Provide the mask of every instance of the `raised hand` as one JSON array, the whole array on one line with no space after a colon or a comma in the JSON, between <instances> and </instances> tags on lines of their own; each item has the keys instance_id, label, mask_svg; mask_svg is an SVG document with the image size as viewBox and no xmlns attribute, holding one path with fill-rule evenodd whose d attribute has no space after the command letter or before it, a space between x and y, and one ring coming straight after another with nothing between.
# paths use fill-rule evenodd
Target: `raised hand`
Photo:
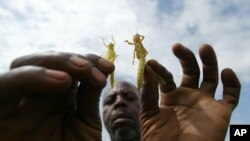
<instances>
[{"instance_id":1,"label":"raised hand","mask_svg":"<svg viewBox=\"0 0 250 141\"><path fill-rule=\"evenodd\" d=\"M173 45L173 52L179 60L183 71L183 75L181 83L179 87L176 86L171 73L164 67L155 60L149 60L145 68L145 80L142 93L140 121L141 127L141 139L144 141L223 141L230 121L231 113L237 105L239 98L241 85L235 73L230 69L224 69L221 73L221 78L223 85L223 98L219 100L214 99L216 89L218 82L218 67L215 53L211 46L207 45L203 45L200 49L199 53L203 66L203 79L201 84L199 86L199 80L200 72L199 67L194 55L191 51L180 44ZM158 88L158 80L159 76L165 80L166 84L161 84L160 87L160 104L158 104L159 95Z\"/></svg>"},{"instance_id":2,"label":"raised hand","mask_svg":"<svg viewBox=\"0 0 250 141\"><path fill-rule=\"evenodd\" d=\"M101 123L99 115L99 109L98 105L99 101L99 97L102 89L106 83L106 76L114 70L114 66L112 64L96 55L89 55L83 56L75 54L56 52L46 52L48 53L34 54L18 58L12 63L10 72L0 75L0 128L2 129L0 132L0 140L17 141L22 140L31 141L42 141L46 140L51 141L58 141L62 140L69 141L79 140L84 141L94 141L101 140Z\"/></svg>"}]
</instances>

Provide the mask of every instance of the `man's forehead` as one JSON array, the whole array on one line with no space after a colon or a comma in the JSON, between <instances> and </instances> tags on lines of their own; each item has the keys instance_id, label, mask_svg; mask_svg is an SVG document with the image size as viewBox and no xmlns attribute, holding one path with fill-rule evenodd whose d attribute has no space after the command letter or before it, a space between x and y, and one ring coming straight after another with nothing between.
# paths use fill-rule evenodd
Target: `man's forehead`
<instances>
[{"instance_id":1,"label":"man's forehead","mask_svg":"<svg viewBox=\"0 0 250 141\"><path fill-rule=\"evenodd\" d=\"M118 92L135 92L133 93L138 94L137 88L135 87L136 86L126 81L118 81L113 88L112 90L112 88L108 88L106 92L105 91L105 96Z\"/></svg>"},{"instance_id":2,"label":"man's forehead","mask_svg":"<svg viewBox=\"0 0 250 141\"><path fill-rule=\"evenodd\" d=\"M121 81L117 82L114 88L119 89L125 89L123 88L128 89L136 90L136 88L133 84L126 81Z\"/></svg>"}]
</instances>

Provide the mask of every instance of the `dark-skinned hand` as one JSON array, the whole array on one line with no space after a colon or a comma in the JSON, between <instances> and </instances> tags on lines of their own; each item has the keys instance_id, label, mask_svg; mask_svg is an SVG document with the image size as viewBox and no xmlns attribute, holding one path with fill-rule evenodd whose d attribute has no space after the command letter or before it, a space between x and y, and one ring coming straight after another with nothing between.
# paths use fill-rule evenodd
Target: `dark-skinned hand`
<instances>
[{"instance_id":1,"label":"dark-skinned hand","mask_svg":"<svg viewBox=\"0 0 250 141\"><path fill-rule=\"evenodd\" d=\"M183 75L181 83L179 87L176 86L171 73L164 67L155 60L148 61L145 70L145 80L142 93L140 121L141 127L141 137L142 141L224 141L232 112L237 105L239 98L241 85L235 73L229 68L224 69L221 73L221 78L223 85L223 98L218 100L214 98L215 93L218 82L218 68L216 56L213 48L209 45L203 45L199 51L200 57L203 64L203 79L200 85L199 82L200 70L196 59L193 53L187 48L179 44L173 45L173 51L175 55L179 60L183 71ZM158 104L159 95L158 88L158 82L159 76L167 82L160 84L160 104Z\"/></svg>"},{"instance_id":2,"label":"dark-skinned hand","mask_svg":"<svg viewBox=\"0 0 250 141\"><path fill-rule=\"evenodd\" d=\"M114 66L112 64L98 56L94 55L87 55L83 56L75 54L58 52L48 52L46 53L34 54L18 58L12 62L10 71L0 75L0 140L3 141L73 141L101 141L101 123L99 113L99 98L102 89L106 84L106 77L114 70Z\"/></svg>"}]
</instances>

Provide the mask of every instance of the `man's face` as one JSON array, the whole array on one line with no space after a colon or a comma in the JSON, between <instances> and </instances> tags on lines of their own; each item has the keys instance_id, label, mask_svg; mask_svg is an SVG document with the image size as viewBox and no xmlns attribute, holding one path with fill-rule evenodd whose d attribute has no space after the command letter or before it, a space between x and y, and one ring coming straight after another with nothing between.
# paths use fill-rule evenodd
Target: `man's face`
<instances>
[{"instance_id":1,"label":"man's face","mask_svg":"<svg viewBox=\"0 0 250 141\"><path fill-rule=\"evenodd\" d=\"M108 90L104 96L103 107L104 112L103 113L104 124L108 131L112 140L125 140L138 138L140 135L139 117L140 103L140 97L136 87L133 85L127 82L117 82L113 89Z\"/></svg>"}]
</instances>

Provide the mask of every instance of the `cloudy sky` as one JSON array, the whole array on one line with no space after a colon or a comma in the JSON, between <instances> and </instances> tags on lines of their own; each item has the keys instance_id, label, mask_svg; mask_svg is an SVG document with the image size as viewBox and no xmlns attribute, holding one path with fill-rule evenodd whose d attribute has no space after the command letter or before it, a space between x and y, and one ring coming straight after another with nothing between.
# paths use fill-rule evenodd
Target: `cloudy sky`
<instances>
[{"instance_id":1,"label":"cloudy sky","mask_svg":"<svg viewBox=\"0 0 250 141\"><path fill-rule=\"evenodd\" d=\"M174 0L105 0L73 0L69 1L63 0L1 0L0 5L0 72L4 72L8 71L9 64L16 57L36 52L45 51L67 51L81 54L92 53L100 55L104 55L106 51L99 36L103 36L109 43L112 34L117 42L116 51L119 56L116 62L116 75L117 79L127 79L135 83L137 65L132 65L133 48L122 42L126 39L131 40L134 33L138 32L145 36L144 45L149 52L148 59L152 58L156 59L165 66L173 73L176 83L178 84L182 75L181 68L178 61L172 53L171 47L174 43L179 42L188 47L198 56L198 50L201 45L205 43L211 44L216 52L219 64L220 71L227 66L235 70L242 84L241 98L240 102L231 119L231 124L250 124L249 102L250 98L249 94L250 88L250 66L248 62L250 59L249 39L250 35L250 1L246 0ZM222 90L222 86L220 81L216 94L217 99L221 97ZM103 140L109 140L107 133L103 132Z\"/></svg>"}]
</instances>

